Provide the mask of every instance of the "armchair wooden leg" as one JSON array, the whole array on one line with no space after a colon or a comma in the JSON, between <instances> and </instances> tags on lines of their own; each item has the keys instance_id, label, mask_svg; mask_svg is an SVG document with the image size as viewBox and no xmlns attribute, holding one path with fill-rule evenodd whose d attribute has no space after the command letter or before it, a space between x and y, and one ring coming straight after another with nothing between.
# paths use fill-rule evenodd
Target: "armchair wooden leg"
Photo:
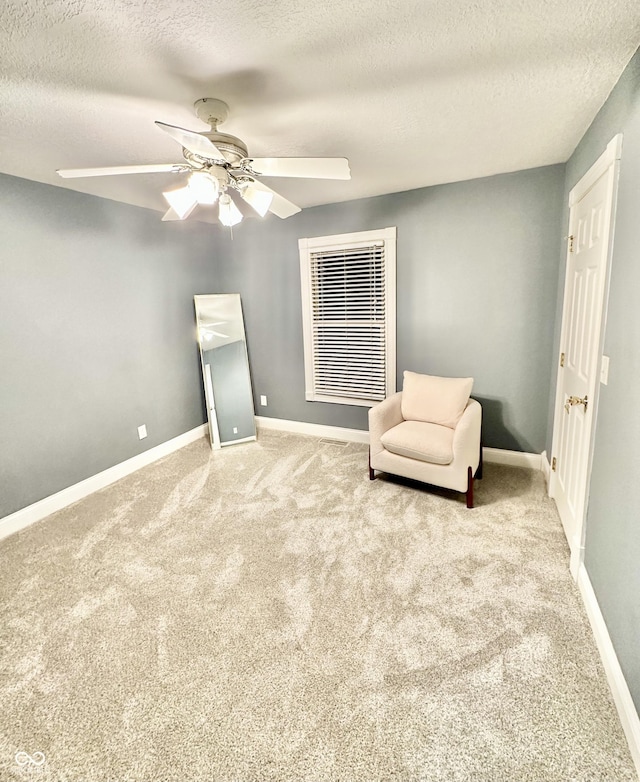
<instances>
[{"instance_id":1,"label":"armchair wooden leg","mask_svg":"<svg viewBox=\"0 0 640 782\"><path fill-rule=\"evenodd\" d=\"M483 445L481 440L480 447L480 455L478 468L477 468L475 477L482 480L483 474Z\"/></svg>"},{"instance_id":2,"label":"armchair wooden leg","mask_svg":"<svg viewBox=\"0 0 640 782\"><path fill-rule=\"evenodd\" d=\"M473 473L470 465L468 468L468 483L466 495L466 502L467 508L474 508L473 487Z\"/></svg>"},{"instance_id":3,"label":"armchair wooden leg","mask_svg":"<svg viewBox=\"0 0 640 782\"><path fill-rule=\"evenodd\" d=\"M375 472L371 465L370 454L370 450L369 453L368 463L369 475L369 479L374 481L375 477Z\"/></svg>"}]
</instances>

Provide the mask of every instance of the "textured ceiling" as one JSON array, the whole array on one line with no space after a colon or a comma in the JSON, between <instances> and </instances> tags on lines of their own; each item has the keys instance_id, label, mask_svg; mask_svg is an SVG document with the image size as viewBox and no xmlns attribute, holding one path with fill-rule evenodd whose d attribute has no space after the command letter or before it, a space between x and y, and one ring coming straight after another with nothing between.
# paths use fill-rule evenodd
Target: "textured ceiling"
<instances>
[{"instance_id":1,"label":"textured ceiling","mask_svg":"<svg viewBox=\"0 0 640 782\"><path fill-rule=\"evenodd\" d=\"M264 181L301 206L340 201L556 163L568 158L640 42L640 4L635 0L494 0L470 3L457 0L274 0L3 0L0 9L0 166L2 172L160 210L167 208L160 194L167 181L176 184L176 175L158 174L61 181L54 172L59 168L181 161L181 148L152 124L156 119L196 130L208 129L193 115L193 102L202 97L222 98L232 110L221 130L243 138L253 156L348 156L353 180L336 182L282 179Z\"/></svg>"}]
</instances>

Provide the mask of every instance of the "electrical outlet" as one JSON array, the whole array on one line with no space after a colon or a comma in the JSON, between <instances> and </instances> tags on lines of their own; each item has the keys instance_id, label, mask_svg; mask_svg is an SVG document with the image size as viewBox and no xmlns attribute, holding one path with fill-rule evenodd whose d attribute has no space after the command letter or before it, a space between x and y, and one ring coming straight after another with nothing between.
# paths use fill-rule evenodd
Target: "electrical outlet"
<instances>
[{"instance_id":1,"label":"electrical outlet","mask_svg":"<svg viewBox=\"0 0 640 782\"><path fill-rule=\"evenodd\" d=\"M260 405L263 406L267 406L267 396L265 395L261 395L260 398Z\"/></svg>"},{"instance_id":2,"label":"electrical outlet","mask_svg":"<svg viewBox=\"0 0 640 782\"><path fill-rule=\"evenodd\" d=\"M142 425L138 427L138 435L140 440L141 440L147 437L147 432L146 425Z\"/></svg>"},{"instance_id":3,"label":"electrical outlet","mask_svg":"<svg viewBox=\"0 0 640 782\"><path fill-rule=\"evenodd\" d=\"M233 427L233 433L236 434L238 433L238 429L237 427Z\"/></svg>"}]
</instances>

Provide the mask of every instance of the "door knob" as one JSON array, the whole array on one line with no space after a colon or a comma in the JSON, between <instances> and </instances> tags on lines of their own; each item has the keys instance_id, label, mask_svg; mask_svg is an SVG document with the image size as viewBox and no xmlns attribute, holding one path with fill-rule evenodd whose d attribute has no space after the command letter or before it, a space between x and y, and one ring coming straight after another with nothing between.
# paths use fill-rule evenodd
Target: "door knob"
<instances>
[{"instance_id":1,"label":"door knob","mask_svg":"<svg viewBox=\"0 0 640 782\"><path fill-rule=\"evenodd\" d=\"M572 406L579 405L584 405L584 411L586 414L588 403L588 396L586 395L582 398L574 395L568 397L565 403L564 407L567 413L569 413Z\"/></svg>"}]
</instances>

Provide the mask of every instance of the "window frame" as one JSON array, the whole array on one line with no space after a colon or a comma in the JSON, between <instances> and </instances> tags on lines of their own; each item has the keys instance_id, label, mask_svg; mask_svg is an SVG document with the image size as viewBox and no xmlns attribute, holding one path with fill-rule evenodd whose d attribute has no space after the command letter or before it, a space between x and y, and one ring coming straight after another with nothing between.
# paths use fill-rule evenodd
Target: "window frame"
<instances>
[{"instance_id":1,"label":"window frame","mask_svg":"<svg viewBox=\"0 0 640 782\"><path fill-rule=\"evenodd\" d=\"M337 404L371 407L381 401L347 396L328 395L316 391L313 333L313 315L311 257L313 253L338 249L349 249L376 244L384 244L385 337L384 342L385 370L385 397L396 392L396 226L387 228L351 233L299 239L303 337L304 349L305 395L306 400Z\"/></svg>"}]
</instances>

